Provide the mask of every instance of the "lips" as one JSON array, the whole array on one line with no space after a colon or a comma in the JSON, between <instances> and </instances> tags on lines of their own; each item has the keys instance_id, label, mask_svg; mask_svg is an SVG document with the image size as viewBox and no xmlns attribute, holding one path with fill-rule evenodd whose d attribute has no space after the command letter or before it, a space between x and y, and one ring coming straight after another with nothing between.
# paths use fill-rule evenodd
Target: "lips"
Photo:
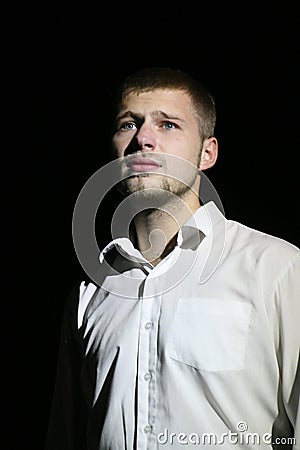
<instances>
[{"instance_id":1,"label":"lips","mask_svg":"<svg viewBox=\"0 0 300 450\"><path fill-rule=\"evenodd\" d=\"M134 158L128 161L127 164L130 168L132 170L136 172L145 172L154 170L162 166L156 161L152 159L143 157L142 158L138 157L140 158Z\"/></svg>"}]
</instances>

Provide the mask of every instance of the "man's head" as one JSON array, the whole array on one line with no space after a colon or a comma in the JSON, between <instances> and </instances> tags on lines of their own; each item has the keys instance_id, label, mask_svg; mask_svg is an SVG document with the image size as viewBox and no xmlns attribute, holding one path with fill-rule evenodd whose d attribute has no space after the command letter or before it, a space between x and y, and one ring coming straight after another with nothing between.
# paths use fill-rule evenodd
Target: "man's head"
<instances>
[{"instance_id":1,"label":"man's head","mask_svg":"<svg viewBox=\"0 0 300 450\"><path fill-rule=\"evenodd\" d=\"M213 98L200 83L181 71L169 68L149 68L137 72L125 79L117 92L115 118L115 128L112 141L114 154L120 158L124 157L131 171L131 176L122 183L128 193L149 187L156 187L170 191L178 195L184 194L188 188L195 185L198 170L204 170L210 167L215 163L217 156L217 139L213 136L216 119L216 112ZM186 172L186 185L169 177L164 177L154 174L157 169L156 163L168 175L173 175L169 170L176 159L177 171L180 160L189 162L196 170ZM140 171L140 176L134 173Z\"/></svg>"},{"instance_id":2,"label":"man's head","mask_svg":"<svg viewBox=\"0 0 300 450\"><path fill-rule=\"evenodd\" d=\"M216 109L214 99L204 86L197 80L186 73L179 70L167 67L149 67L136 72L128 76L121 84L116 93L115 104L115 116L117 116L121 108L124 100L128 94L133 93L138 94L144 92L150 92L157 89L170 90L176 90L185 92L190 98L194 111L198 121L200 135L205 139L214 135L214 130L216 122Z\"/></svg>"}]
</instances>

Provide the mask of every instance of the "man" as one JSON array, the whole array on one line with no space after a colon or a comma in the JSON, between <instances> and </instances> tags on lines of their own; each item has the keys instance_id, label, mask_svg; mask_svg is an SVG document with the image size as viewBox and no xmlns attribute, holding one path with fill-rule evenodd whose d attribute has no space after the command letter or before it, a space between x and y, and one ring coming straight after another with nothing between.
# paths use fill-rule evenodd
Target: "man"
<instances>
[{"instance_id":1,"label":"man","mask_svg":"<svg viewBox=\"0 0 300 450\"><path fill-rule=\"evenodd\" d=\"M81 282L66 304L59 358L57 378L46 446L47 450L96 450L179 448L222 446L226 448L300 448L299 423L299 381L300 251L294 245L227 219L213 201L200 205L199 195L201 172L213 166L217 160L218 143L214 135L216 115L213 98L201 85L186 74L169 68L148 68L127 78L119 90L112 147L121 174L118 188L124 197L123 219L128 221L122 232L121 219L115 238L100 252L98 276Z\"/></svg>"}]
</instances>

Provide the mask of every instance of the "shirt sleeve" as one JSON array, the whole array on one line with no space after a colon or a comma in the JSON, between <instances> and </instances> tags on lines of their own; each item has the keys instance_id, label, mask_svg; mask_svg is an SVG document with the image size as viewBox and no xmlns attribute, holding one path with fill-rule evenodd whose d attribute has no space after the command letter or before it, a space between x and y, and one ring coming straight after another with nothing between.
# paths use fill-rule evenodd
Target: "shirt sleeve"
<instances>
[{"instance_id":1,"label":"shirt sleeve","mask_svg":"<svg viewBox=\"0 0 300 450\"><path fill-rule=\"evenodd\" d=\"M45 450L86 450L86 437L87 406L84 400L80 380L80 371L82 358L77 323L77 311L79 296L79 284L74 287L65 304L61 331L55 382L51 409L46 438Z\"/></svg>"},{"instance_id":2,"label":"shirt sleeve","mask_svg":"<svg viewBox=\"0 0 300 450\"><path fill-rule=\"evenodd\" d=\"M285 409L294 431L294 439L293 450L300 450L300 409L299 405L300 385L300 366L299 359L300 337L300 250L286 267L280 278L276 283L274 292L275 296L275 304L278 310L279 318L279 359L281 372L282 388L282 397Z\"/></svg>"}]
</instances>

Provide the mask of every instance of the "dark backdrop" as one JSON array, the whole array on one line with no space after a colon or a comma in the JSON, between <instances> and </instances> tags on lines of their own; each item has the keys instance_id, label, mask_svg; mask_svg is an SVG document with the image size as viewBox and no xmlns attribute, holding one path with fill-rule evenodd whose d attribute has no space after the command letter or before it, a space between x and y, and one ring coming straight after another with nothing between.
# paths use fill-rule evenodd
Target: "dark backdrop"
<instances>
[{"instance_id":1,"label":"dark backdrop","mask_svg":"<svg viewBox=\"0 0 300 450\"><path fill-rule=\"evenodd\" d=\"M276 5L266 2L220 2L206 6L201 2L162 5L158 2L135 5L131 3L104 5L75 6L70 4L44 2L36 5L9 8L3 15L5 35L2 57L2 69L8 76L3 88L3 99L8 125L3 128L2 168L3 198L2 204L3 246L2 292L3 346L2 422L7 440L6 449L42 449L52 395L61 320L64 302L74 283L83 274L72 245L71 224L74 203L85 181L107 161L110 96L117 82L130 72L149 65L170 65L189 72L203 81L215 97L218 113L216 135L219 139L220 153L216 166L206 172L220 195L227 217L300 245L298 205L299 101L299 25L295 7L286 2Z\"/></svg>"}]
</instances>

